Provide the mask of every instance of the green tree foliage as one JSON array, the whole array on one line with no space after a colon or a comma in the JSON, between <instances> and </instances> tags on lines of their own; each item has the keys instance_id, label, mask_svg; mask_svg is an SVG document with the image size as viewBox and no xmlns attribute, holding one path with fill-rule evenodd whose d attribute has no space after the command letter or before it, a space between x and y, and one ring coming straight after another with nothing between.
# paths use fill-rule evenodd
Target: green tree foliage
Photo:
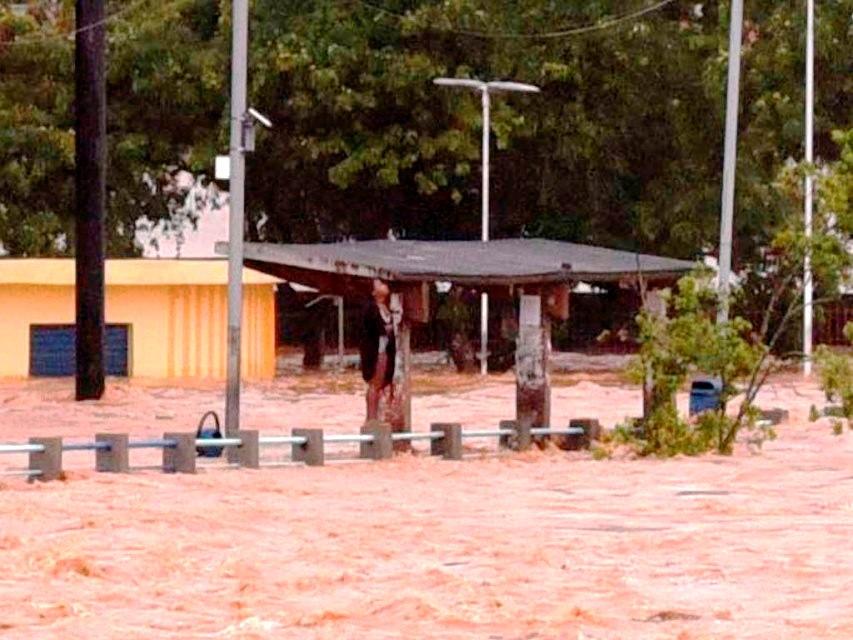
<instances>
[{"instance_id":1,"label":"green tree foliage","mask_svg":"<svg viewBox=\"0 0 853 640\"><path fill-rule=\"evenodd\" d=\"M199 173L209 166L225 104L221 69L227 64L218 27L219 5L211 0L174 0L165 3L137 0L133 2L109 2L107 13L118 17L108 22L108 250L111 255L129 255L138 250L133 240L137 221L142 215L154 220L166 217L183 203L186 193L173 179L182 168ZM0 222L0 244L12 255L64 255L73 249L74 167L73 54L73 2L31 1L24 16L13 13L8 2L0 4Z\"/></svg>"},{"instance_id":2,"label":"green tree foliage","mask_svg":"<svg viewBox=\"0 0 853 640\"><path fill-rule=\"evenodd\" d=\"M409 237L477 237L479 233L479 162L480 116L479 97L432 86L434 76L509 78L541 85L542 96L497 96L493 111L493 236L541 235L690 257L717 244L728 17L726 4L678 0L636 18L613 23L611 17L633 13L651 4L640 0L326 0L255 0L251 5L250 101L274 120L275 129L261 133L248 170L249 236L302 241L384 236L389 228ZM176 199L169 176L181 168L203 173L227 146L230 3L221 0L143 0L129 3L109 2L110 58L111 239L115 250L132 251L128 230L137 216L165 217ZM54 251L54 238L68 231L71 193L72 129L71 42L54 36L71 30L70 1L30 0L30 15L20 18L0 9L0 242L16 254ZM801 156L804 7L793 0L752 0L747 4L735 251L737 264L752 263L786 217L783 199L771 184L786 159ZM818 2L817 156L836 160L839 146L824 132L850 123L851 59L847 2ZM576 32L578 26L605 28Z\"/></svg>"},{"instance_id":3,"label":"green tree foliage","mask_svg":"<svg viewBox=\"0 0 853 640\"><path fill-rule=\"evenodd\" d=\"M803 310L802 264L806 254L811 255L815 288L823 294L816 301L817 306L838 296L844 285L849 286L853 272L853 257L849 246L853 233L850 193L853 183L853 136L848 132L835 132L834 137L843 150L838 161L826 168L817 186L818 209L811 234L806 233L799 211L781 222L765 253L763 278L768 289L765 306L757 325L737 315L726 322L716 322L717 293L706 278L691 276L681 280L675 292L666 293L667 314L658 314L644 310L638 318L640 351L631 371L637 380L651 383L651 405L644 422L643 452L661 455L692 454L715 448L719 453L730 453L738 435L745 430L752 431L751 441L757 443L772 433L757 424L756 397L770 375L787 362L798 362L802 355L799 351L772 355L788 329ZM721 403L718 410L705 413L692 425L678 415L675 405L675 393L696 373L706 374L721 382ZM827 396L841 400L844 416L850 417L851 364L848 357L821 348L817 358ZM783 170L774 185L782 200L797 196L804 174L813 168L792 166ZM734 412L728 411L731 402L740 396L740 404ZM734 295L745 296L749 292L741 287Z\"/></svg>"}]
</instances>

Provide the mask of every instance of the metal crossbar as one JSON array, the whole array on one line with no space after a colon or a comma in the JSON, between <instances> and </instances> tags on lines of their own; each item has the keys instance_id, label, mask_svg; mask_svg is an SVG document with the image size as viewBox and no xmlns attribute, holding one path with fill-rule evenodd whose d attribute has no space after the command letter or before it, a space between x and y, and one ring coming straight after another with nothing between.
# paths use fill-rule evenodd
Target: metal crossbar
<instances>
[{"instance_id":1,"label":"metal crossbar","mask_svg":"<svg viewBox=\"0 0 853 640\"><path fill-rule=\"evenodd\" d=\"M128 449L157 448L173 448L177 447L177 441L170 439L149 439L147 440L132 441L128 443Z\"/></svg>"},{"instance_id":2,"label":"metal crossbar","mask_svg":"<svg viewBox=\"0 0 853 640\"><path fill-rule=\"evenodd\" d=\"M510 436L515 434L517 432L512 429L497 429L495 430L478 430L462 431L462 438L492 437Z\"/></svg>"},{"instance_id":3,"label":"metal crossbar","mask_svg":"<svg viewBox=\"0 0 853 640\"><path fill-rule=\"evenodd\" d=\"M570 427L568 428L559 429L549 428L534 428L530 430L531 435L537 436L544 435L583 435L586 431L580 427Z\"/></svg>"},{"instance_id":4,"label":"metal crossbar","mask_svg":"<svg viewBox=\"0 0 853 640\"><path fill-rule=\"evenodd\" d=\"M374 440L374 436L367 434L348 434L346 435L333 434L329 435L324 435L323 440L326 443L372 443Z\"/></svg>"},{"instance_id":5,"label":"metal crossbar","mask_svg":"<svg viewBox=\"0 0 853 640\"><path fill-rule=\"evenodd\" d=\"M202 447L238 447L242 446L242 440L239 438L200 438L195 440L195 446Z\"/></svg>"},{"instance_id":6,"label":"metal crossbar","mask_svg":"<svg viewBox=\"0 0 853 640\"><path fill-rule=\"evenodd\" d=\"M44 473L40 470L16 470L12 471L4 471L0 472L0 477L36 477L41 475Z\"/></svg>"},{"instance_id":7,"label":"metal crossbar","mask_svg":"<svg viewBox=\"0 0 853 640\"><path fill-rule=\"evenodd\" d=\"M303 445L307 444L307 438L299 436L268 436L268 437L259 437L259 445L275 446L278 445Z\"/></svg>"},{"instance_id":8,"label":"metal crossbar","mask_svg":"<svg viewBox=\"0 0 853 640\"><path fill-rule=\"evenodd\" d=\"M0 444L0 454L25 453L40 453L45 451L44 445L36 444Z\"/></svg>"},{"instance_id":9,"label":"metal crossbar","mask_svg":"<svg viewBox=\"0 0 853 640\"><path fill-rule=\"evenodd\" d=\"M430 441L443 439L445 435L441 432L417 433L404 432L406 433L392 433L391 437L393 441L419 441L426 440Z\"/></svg>"},{"instance_id":10,"label":"metal crossbar","mask_svg":"<svg viewBox=\"0 0 853 640\"><path fill-rule=\"evenodd\" d=\"M62 451L87 451L110 450L111 448L110 444L106 442L87 442L83 443L70 443L62 445Z\"/></svg>"}]
</instances>

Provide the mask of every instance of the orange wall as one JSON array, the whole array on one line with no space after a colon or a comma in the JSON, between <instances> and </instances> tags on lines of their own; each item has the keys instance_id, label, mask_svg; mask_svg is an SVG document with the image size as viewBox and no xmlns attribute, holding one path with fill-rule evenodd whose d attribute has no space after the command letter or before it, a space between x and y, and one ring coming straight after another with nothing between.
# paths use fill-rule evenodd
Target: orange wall
<instances>
[{"instance_id":1,"label":"orange wall","mask_svg":"<svg viewBox=\"0 0 853 640\"><path fill-rule=\"evenodd\" d=\"M200 378L221 379L225 377L227 328L227 288L221 285L189 285L185 286L108 286L106 296L106 323L130 325L130 375L136 377L163 378ZM31 324L72 324L74 320L74 288L69 286L0 285L0 376L27 377L29 370L29 332ZM270 379L275 374L275 303L272 285L244 285L242 372L246 379Z\"/></svg>"}]
</instances>

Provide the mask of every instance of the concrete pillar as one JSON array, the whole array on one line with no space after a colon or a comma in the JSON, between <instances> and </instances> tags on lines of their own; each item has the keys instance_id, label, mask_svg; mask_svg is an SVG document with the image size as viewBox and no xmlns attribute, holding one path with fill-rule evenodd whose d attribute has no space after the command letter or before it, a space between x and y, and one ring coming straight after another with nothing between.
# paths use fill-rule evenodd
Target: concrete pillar
<instances>
[{"instance_id":1,"label":"concrete pillar","mask_svg":"<svg viewBox=\"0 0 853 640\"><path fill-rule=\"evenodd\" d=\"M259 442L259 432L256 430L239 430L239 436L241 440L241 444L238 450L238 462L241 467L252 469L260 469Z\"/></svg>"},{"instance_id":2,"label":"concrete pillar","mask_svg":"<svg viewBox=\"0 0 853 640\"><path fill-rule=\"evenodd\" d=\"M360 457L373 460L390 459L393 455L392 427L386 423L375 421L371 421L361 429L361 433L365 435L372 435L374 438L373 442L368 442L360 443Z\"/></svg>"},{"instance_id":3,"label":"concrete pillar","mask_svg":"<svg viewBox=\"0 0 853 640\"><path fill-rule=\"evenodd\" d=\"M129 459L128 446L129 438L128 434L102 433L97 433L95 439L96 443L104 443L109 445L110 449L100 449L96 451L96 469L98 472L129 473Z\"/></svg>"},{"instance_id":4,"label":"concrete pillar","mask_svg":"<svg viewBox=\"0 0 853 640\"><path fill-rule=\"evenodd\" d=\"M41 473L30 480L51 481L59 479L62 475L62 437L33 437L29 439L29 444L40 445L45 449L41 452L31 452L29 455L29 469L32 471L38 471Z\"/></svg>"},{"instance_id":5,"label":"concrete pillar","mask_svg":"<svg viewBox=\"0 0 853 640\"><path fill-rule=\"evenodd\" d=\"M394 394L386 411L385 419L391 425L393 433L411 432L412 425L411 406L411 325L403 305L404 294L395 293L391 295L390 308L394 318L396 342L396 357L393 384ZM398 441L393 444L393 450L399 452L411 450L411 443L407 441Z\"/></svg>"},{"instance_id":6,"label":"concrete pillar","mask_svg":"<svg viewBox=\"0 0 853 640\"><path fill-rule=\"evenodd\" d=\"M192 474L196 473L196 462L197 454L195 444L196 434L194 433L168 433L164 434L164 440L172 440L177 443L177 447L164 447L163 452L163 469L164 473L187 473Z\"/></svg>"},{"instance_id":7,"label":"concrete pillar","mask_svg":"<svg viewBox=\"0 0 853 640\"><path fill-rule=\"evenodd\" d=\"M537 295L521 295L519 325L516 352L516 417L519 423L538 428L550 426L550 352L551 346L550 321L542 306L542 298Z\"/></svg>"},{"instance_id":8,"label":"concrete pillar","mask_svg":"<svg viewBox=\"0 0 853 640\"><path fill-rule=\"evenodd\" d=\"M308 466L324 466L324 451L323 430L319 429L301 429L297 428L292 431L293 437L302 437L306 439L306 443L301 445L297 444L292 445L292 460L295 462L302 462Z\"/></svg>"},{"instance_id":9,"label":"concrete pillar","mask_svg":"<svg viewBox=\"0 0 853 640\"><path fill-rule=\"evenodd\" d=\"M648 419L655 408L665 402L674 402L674 397L669 399L655 397L655 393L654 382L651 368L647 365L644 377L643 388L643 416L644 420ZM660 318L666 318L666 302L663 296L663 292L659 289L647 290L643 300L643 309L651 315Z\"/></svg>"},{"instance_id":10,"label":"concrete pillar","mask_svg":"<svg viewBox=\"0 0 853 640\"><path fill-rule=\"evenodd\" d=\"M432 440L430 449L431 455L440 456L448 460L461 460L463 452L462 445L462 426L458 423L437 423L431 425L431 432L441 432L444 438Z\"/></svg>"}]
</instances>

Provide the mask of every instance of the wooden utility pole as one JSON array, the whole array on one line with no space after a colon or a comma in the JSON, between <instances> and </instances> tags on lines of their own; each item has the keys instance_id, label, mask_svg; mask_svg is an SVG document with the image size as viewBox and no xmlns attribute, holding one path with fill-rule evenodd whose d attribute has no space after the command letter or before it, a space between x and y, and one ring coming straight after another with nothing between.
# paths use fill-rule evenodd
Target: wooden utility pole
<instances>
[{"instance_id":1,"label":"wooden utility pole","mask_svg":"<svg viewBox=\"0 0 853 640\"><path fill-rule=\"evenodd\" d=\"M76 128L75 149L76 253L76 400L99 399L104 393L105 366L104 355L105 323L104 300L105 280L104 269L105 247L106 117L104 0L76 0L75 73Z\"/></svg>"}]
</instances>

